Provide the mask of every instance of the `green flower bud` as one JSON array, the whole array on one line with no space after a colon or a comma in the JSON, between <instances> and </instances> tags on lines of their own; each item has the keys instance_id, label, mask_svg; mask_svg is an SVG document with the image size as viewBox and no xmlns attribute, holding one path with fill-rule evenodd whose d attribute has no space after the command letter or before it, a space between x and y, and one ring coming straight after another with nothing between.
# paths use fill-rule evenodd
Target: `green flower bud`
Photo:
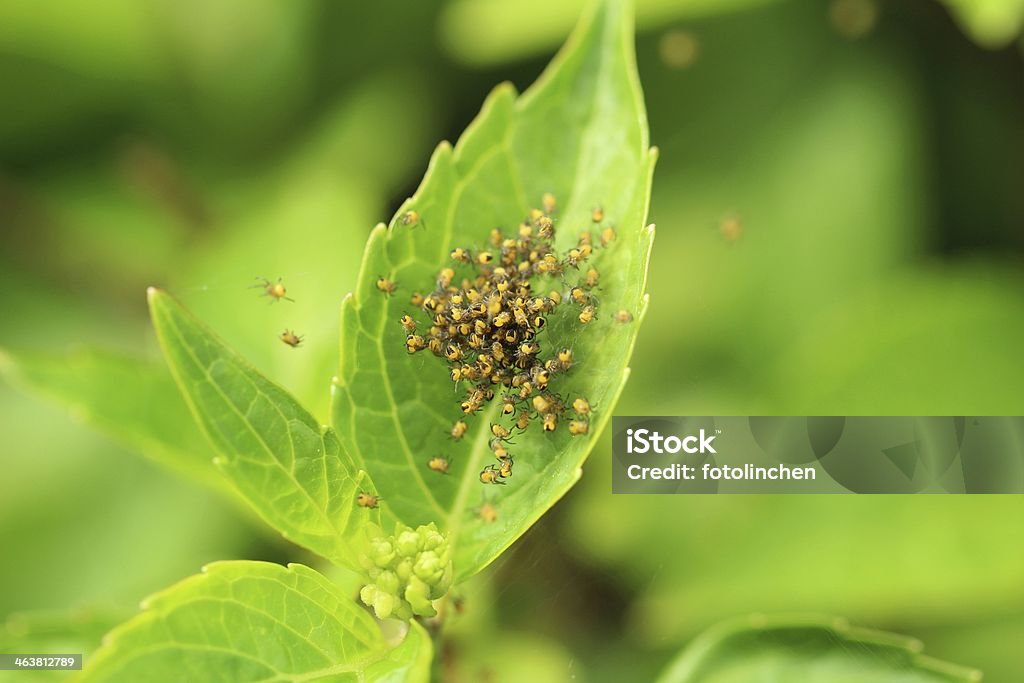
<instances>
[{"instance_id":1,"label":"green flower bud","mask_svg":"<svg viewBox=\"0 0 1024 683\"><path fill-rule=\"evenodd\" d=\"M436 610L431 602L442 597L451 586L453 573L447 538L433 524L421 526L415 530L399 525L393 536L386 537L379 535L368 542L366 554L359 559L366 570L367 582L360 591L360 600L373 609L378 618L410 619L414 616L436 616Z\"/></svg>"},{"instance_id":2,"label":"green flower bud","mask_svg":"<svg viewBox=\"0 0 1024 683\"><path fill-rule=\"evenodd\" d=\"M390 571L384 570L377 578L375 584L380 591L391 594L396 594L399 592L401 585L399 579L395 573Z\"/></svg>"},{"instance_id":3,"label":"green flower bud","mask_svg":"<svg viewBox=\"0 0 1024 683\"><path fill-rule=\"evenodd\" d=\"M389 566L394 559L396 553L393 545L390 541L383 539L376 539L372 542L371 549L371 556L375 565L382 568Z\"/></svg>"},{"instance_id":4,"label":"green flower bud","mask_svg":"<svg viewBox=\"0 0 1024 683\"><path fill-rule=\"evenodd\" d=\"M423 551L418 556L413 569L415 576L424 581L435 583L441 578L444 568L441 564L437 554L432 551Z\"/></svg>"},{"instance_id":5,"label":"green flower bud","mask_svg":"<svg viewBox=\"0 0 1024 683\"><path fill-rule=\"evenodd\" d=\"M448 591L452 584L454 575L453 570L453 566L451 562L445 559L445 569L441 578L437 583L436 588L439 593L438 597L442 596Z\"/></svg>"},{"instance_id":6,"label":"green flower bud","mask_svg":"<svg viewBox=\"0 0 1024 683\"><path fill-rule=\"evenodd\" d=\"M390 617L395 608L397 601L396 596L389 594L379 592L373 602L373 608L377 617L383 619Z\"/></svg>"},{"instance_id":7,"label":"green flower bud","mask_svg":"<svg viewBox=\"0 0 1024 683\"><path fill-rule=\"evenodd\" d=\"M413 557L420 548L420 535L411 530L407 530L400 533L396 540L396 546L398 554L406 558Z\"/></svg>"},{"instance_id":8,"label":"green flower bud","mask_svg":"<svg viewBox=\"0 0 1024 683\"><path fill-rule=\"evenodd\" d=\"M404 559L397 564L395 571L398 576L401 580L406 581L412 576L412 571L413 563L411 559Z\"/></svg>"},{"instance_id":9,"label":"green flower bud","mask_svg":"<svg viewBox=\"0 0 1024 683\"><path fill-rule=\"evenodd\" d=\"M392 615L393 618L405 621L411 620L414 615L408 603L402 600Z\"/></svg>"},{"instance_id":10,"label":"green flower bud","mask_svg":"<svg viewBox=\"0 0 1024 683\"><path fill-rule=\"evenodd\" d=\"M436 611L431 604L428 585L416 577L410 579L404 594L405 599L410 605L414 614L430 617L436 615Z\"/></svg>"},{"instance_id":11,"label":"green flower bud","mask_svg":"<svg viewBox=\"0 0 1024 683\"><path fill-rule=\"evenodd\" d=\"M423 550L434 550L444 545L446 546L446 540L444 536L438 532L432 523L427 528L421 527L420 528L425 530L423 532Z\"/></svg>"}]
</instances>

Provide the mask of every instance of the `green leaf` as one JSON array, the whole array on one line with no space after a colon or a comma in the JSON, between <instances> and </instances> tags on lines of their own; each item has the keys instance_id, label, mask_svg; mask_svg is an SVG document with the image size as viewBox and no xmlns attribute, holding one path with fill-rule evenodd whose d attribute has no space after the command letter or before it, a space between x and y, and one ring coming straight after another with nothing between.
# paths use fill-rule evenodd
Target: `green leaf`
<instances>
[{"instance_id":1,"label":"green leaf","mask_svg":"<svg viewBox=\"0 0 1024 683\"><path fill-rule=\"evenodd\" d=\"M89 349L79 349L64 354L16 353L0 350L0 372L18 384L68 406L75 417L93 425L100 430L138 450L158 463L220 489L226 489L226 482L213 466L213 451L195 425L182 398L164 364L120 354Z\"/></svg>"},{"instance_id":2,"label":"green leaf","mask_svg":"<svg viewBox=\"0 0 1024 683\"><path fill-rule=\"evenodd\" d=\"M82 683L147 681L151 683L189 681L219 682L268 681L427 681L431 657L431 644L421 626L412 623L402 642L394 648L387 643L373 618L325 577L303 565L282 566L263 562L238 561L212 563L203 571L145 600L142 613L110 632L101 648L87 663L80 679Z\"/></svg>"},{"instance_id":3,"label":"green leaf","mask_svg":"<svg viewBox=\"0 0 1024 683\"><path fill-rule=\"evenodd\" d=\"M214 461L254 509L286 538L346 567L359 568L358 557L362 526L368 522L379 523L378 510L359 507L355 500L360 491L375 492L372 482L344 450L332 429L322 426L285 391L262 376L164 292L150 288L149 299L151 314L165 357L195 417L222 456Z\"/></svg>"},{"instance_id":4,"label":"green leaf","mask_svg":"<svg viewBox=\"0 0 1024 683\"><path fill-rule=\"evenodd\" d=\"M579 479L581 466L610 415L628 374L627 365L646 304L646 271L654 230L645 224L655 153L649 148L645 113L634 60L629 2L614 0L593 5L567 44L539 80L520 98L509 84L498 86L453 150L446 142L438 146L419 191L402 206L389 228L379 224L368 240L357 291L342 304L341 362L333 400L333 423L347 448L359 456L380 487L386 512L412 527L432 521L451 534L457 582L482 569L515 540ZM466 436L456 444L448 438L452 424L462 415L445 365L425 354L408 355L399 318L412 309L408 298L413 291L431 291L438 270L450 264L451 247L484 245L493 226L515 227L547 191L555 194L559 203L558 248L574 245L580 231L592 228L591 209L600 204L619 235L607 248L596 250L593 262L601 274L599 318L592 326L545 330L545 348L573 347L576 365L552 387L563 396L586 396L597 409L588 436L572 437L563 429L544 434L538 425L515 437L516 474L507 486L485 487L477 481L481 468L491 461L488 423L496 420L498 400L472 419ZM443 452L452 463L448 476L428 470L427 459ZM488 524L475 511L485 498L498 509L498 519ZM393 296L385 296L374 284L384 274L400 286ZM411 209L421 214L420 225L406 226L398 219ZM612 312L624 309L634 313L633 323L615 323Z\"/></svg>"},{"instance_id":5,"label":"green leaf","mask_svg":"<svg viewBox=\"0 0 1024 683\"><path fill-rule=\"evenodd\" d=\"M980 672L939 661L921 654L922 644L914 639L887 633L849 626L845 621L810 618L766 617L758 615L728 622L712 629L692 643L659 679L657 683L773 683L777 681L800 681L804 683L949 683L981 681Z\"/></svg>"}]
</instances>

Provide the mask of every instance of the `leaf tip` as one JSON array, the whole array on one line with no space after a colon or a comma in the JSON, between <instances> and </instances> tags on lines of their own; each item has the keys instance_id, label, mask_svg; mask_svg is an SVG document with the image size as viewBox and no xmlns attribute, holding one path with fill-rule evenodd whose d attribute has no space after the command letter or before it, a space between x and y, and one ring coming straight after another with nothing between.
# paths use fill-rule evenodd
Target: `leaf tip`
<instances>
[{"instance_id":1,"label":"leaf tip","mask_svg":"<svg viewBox=\"0 0 1024 683\"><path fill-rule=\"evenodd\" d=\"M488 100L502 98L516 99L518 92L514 84L510 81L503 81L496 86L495 86L487 98Z\"/></svg>"},{"instance_id":2,"label":"leaf tip","mask_svg":"<svg viewBox=\"0 0 1024 683\"><path fill-rule=\"evenodd\" d=\"M660 155L660 147L654 145L649 148L648 153L649 158L652 163L656 161Z\"/></svg>"}]
</instances>

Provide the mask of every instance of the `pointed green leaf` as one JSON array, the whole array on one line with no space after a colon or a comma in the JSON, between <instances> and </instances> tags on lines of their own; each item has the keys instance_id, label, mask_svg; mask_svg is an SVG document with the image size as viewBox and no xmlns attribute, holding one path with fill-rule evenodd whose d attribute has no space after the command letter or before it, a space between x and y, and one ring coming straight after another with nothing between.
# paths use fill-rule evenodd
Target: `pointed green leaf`
<instances>
[{"instance_id":1,"label":"pointed green leaf","mask_svg":"<svg viewBox=\"0 0 1024 683\"><path fill-rule=\"evenodd\" d=\"M968 683L982 680L980 672L939 661L921 654L922 644L914 639L872 630L852 627L842 620L753 616L728 622L712 629L692 643L659 679L658 683L764 683L779 681L799 681L809 683Z\"/></svg>"},{"instance_id":2,"label":"pointed green leaf","mask_svg":"<svg viewBox=\"0 0 1024 683\"><path fill-rule=\"evenodd\" d=\"M534 86L518 98L510 85L498 86L453 150L446 142L437 148L419 191L399 210L390 227L378 226L369 237L357 291L343 303L340 371L334 387L333 422L346 447L359 456L380 487L386 511L410 526L433 521L452 535L457 581L479 571L516 539L577 481L581 466L611 413L628 374L627 365L646 304L645 281L654 228L645 225L655 153L649 148L645 113L634 61L631 12L626 0L595 3L565 47ZM454 392L446 366L426 354L407 355L399 317L410 310L410 293L431 291L438 270L450 264L450 248L485 245L492 227L514 228L548 191L559 201L558 248L574 246L581 230L592 229L591 210L600 204L619 237L592 259L601 274L599 319L585 329L573 326L545 330L545 348L572 347L577 361L572 371L552 387L564 396L585 396L598 408L588 436L572 437L564 429L542 434L539 424L515 438L516 474L507 486L484 487L477 479L482 467L492 461L487 424L495 419L498 400L470 420L470 430L458 444L448 439L452 423L461 417L459 394ZM426 461L436 454L446 454L453 464L447 476L428 470ZM498 511L497 521L482 521L476 511L486 496ZM399 285L396 293L388 297L374 287L379 276L388 276ZM419 224L404 225L399 218L412 209L420 214ZM615 322L613 312L625 309L635 317L631 323Z\"/></svg>"},{"instance_id":3,"label":"pointed green leaf","mask_svg":"<svg viewBox=\"0 0 1024 683\"><path fill-rule=\"evenodd\" d=\"M143 602L144 611L108 634L102 647L87 662L79 680L84 683L147 681L151 683L189 681L222 682L269 681L292 682L331 681L428 681L431 652L430 640L420 626L412 623L402 642L394 647L387 643L373 618L325 577L303 565L282 566L263 562L235 561L210 564L200 575L192 576Z\"/></svg>"},{"instance_id":4,"label":"pointed green leaf","mask_svg":"<svg viewBox=\"0 0 1024 683\"><path fill-rule=\"evenodd\" d=\"M333 430L320 424L285 391L268 380L216 337L167 294L151 288L149 297L151 315L166 359L194 415L220 454L215 463L261 516L287 538L341 565L357 568L362 524L379 521L378 510L357 506L356 499L360 491L375 492L368 477L342 447Z\"/></svg>"},{"instance_id":5,"label":"pointed green leaf","mask_svg":"<svg viewBox=\"0 0 1024 683\"><path fill-rule=\"evenodd\" d=\"M17 353L0 350L0 372L18 384L68 406L74 416L87 422L116 439L136 448L154 461L217 488L227 489L226 482L213 465L213 451L196 426L165 364L115 353L90 349L78 349L65 354Z\"/></svg>"}]
</instances>

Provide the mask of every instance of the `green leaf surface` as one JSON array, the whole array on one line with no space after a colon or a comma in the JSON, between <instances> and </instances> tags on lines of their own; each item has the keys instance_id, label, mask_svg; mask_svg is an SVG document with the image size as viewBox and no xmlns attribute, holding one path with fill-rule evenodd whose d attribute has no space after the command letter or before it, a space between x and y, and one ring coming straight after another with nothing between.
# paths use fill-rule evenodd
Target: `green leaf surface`
<instances>
[{"instance_id":1,"label":"green leaf surface","mask_svg":"<svg viewBox=\"0 0 1024 683\"><path fill-rule=\"evenodd\" d=\"M499 86L454 148L444 142L437 148L419 191L399 210L390 227L378 226L368 240L357 291L343 303L340 371L334 389L333 420L345 446L361 459L381 489L385 511L411 527L433 521L452 535L456 580L465 579L492 561L563 495L579 479L582 464L610 415L628 374L627 365L646 304L646 271L654 230L645 224L655 153L648 146L646 117L634 61L630 7L624 0L594 4L564 49L538 81L519 98L509 84ZM597 409L588 436L572 437L563 429L543 434L538 423L515 437L516 474L507 486L484 487L477 478L482 467L493 460L488 443L499 400L469 420L469 431L459 443L448 438L451 426L462 414L445 365L428 354L408 355L399 318L411 310L410 293L431 290L438 270L449 265L452 246L476 247L485 244L492 227L514 228L546 192L553 192L559 201L557 247L574 246L580 231L591 228L591 208L601 205L619 233L616 241L596 252L593 263L601 273L598 320L583 330L576 324L546 330L541 343L549 349L571 346L577 363L553 388L564 396L586 396ZM426 469L428 458L444 453L453 464L447 476ZM475 512L485 499L498 509L497 521L483 522ZM384 274L399 284L396 294L386 297L374 284ZM398 218L411 209L421 214L420 225L404 226ZM635 315L632 323L615 322L613 312L624 309Z\"/></svg>"},{"instance_id":2,"label":"green leaf surface","mask_svg":"<svg viewBox=\"0 0 1024 683\"><path fill-rule=\"evenodd\" d=\"M260 515L287 538L341 565L357 569L361 527L368 522L379 523L378 510L358 507L355 500L360 491L373 492L374 487L366 475L341 446L333 430L320 424L285 391L265 378L216 337L167 294L151 288L149 295L151 316L169 366L195 416L220 453L215 462Z\"/></svg>"},{"instance_id":3,"label":"green leaf surface","mask_svg":"<svg viewBox=\"0 0 1024 683\"><path fill-rule=\"evenodd\" d=\"M151 683L189 681L236 683L248 681L298 682L303 681L427 681L431 656L431 643L422 628L413 623L401 643L394 647L387 643L373 618L325 577L303 565L282 566L263 562L215 562L197 574L144 601L142 613L109 633L99 651L88 662L79 680L83 683L147 681Z\"/></svg>"},{"instance_id":4,"label":"green leaf surface","mask_svg":"<svg viewBox=\"0 0 1024 683\"><path fill-rule=\"evenodd\" d=\"M914 639L878 631L851 627L845 621L810 618L766 617L758 615L729 622L712 629L692 643L658 680L658 683L773 683L780 681L799 681L807 683L963 683L982 680L980 672L939 661L921 654L922 644Z\"/></svg>"},{"instance_id":5,"label":"green leaf surface","mask_svg":"<svg viewBox=\"0 0 1024 683\"><path fill-rule=\"evenodd\" d=\"M0 350L0 373L21 386L37 392L68 406L73 416L92 425L111 436L139 450L158 463L220 489L226 489L226 483L213 465L213 451L195 425L182 398L164 364L131 356L91 349L78 349L65 354L17 353Z\"/></svg>"}]
</instances>

